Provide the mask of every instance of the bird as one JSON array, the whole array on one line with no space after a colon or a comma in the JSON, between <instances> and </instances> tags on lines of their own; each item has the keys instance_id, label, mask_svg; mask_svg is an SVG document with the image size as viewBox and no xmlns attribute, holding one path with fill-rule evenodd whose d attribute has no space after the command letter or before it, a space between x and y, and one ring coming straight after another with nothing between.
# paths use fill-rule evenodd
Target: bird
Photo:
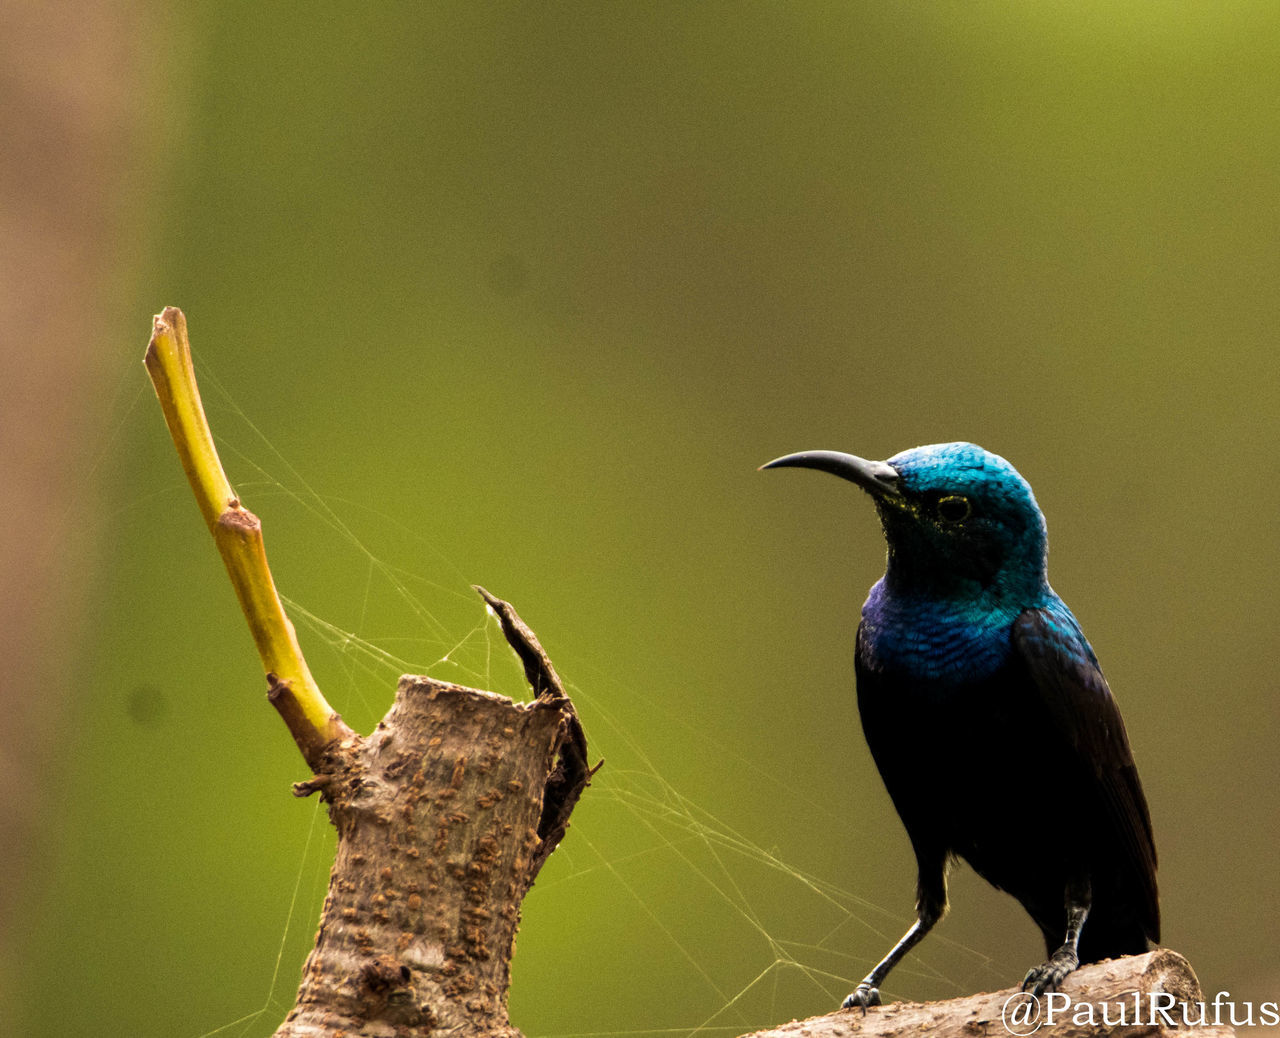
<instances>
[{"instance_id":1,"label":"bird","mask_svg":"<svg viewBox=\"0 0 1280 1038\"><path fill-rule=\"evenodd\" d=\"M1151 818L1120 711L1080 623L1047 581L1047 525L1028 482L1003 458L970 442L917 446L880 462L826 449L787 454L760 468L812 468L851 481L874 500L887 544L886 573L870 588L856 633L855 668L858 711L867 745L909 839L917 862L916 922L842 1003L847 1008L881 1005L880 988L891 971L925 936L948 910L947 873L955 859L963 859L990 884L1019 901L1044 936L1047 960L1028 969L1020 987L1039 999L1081 964L1145 952L1160 939L1157 861Z\"/></svg>"}]
</instances>

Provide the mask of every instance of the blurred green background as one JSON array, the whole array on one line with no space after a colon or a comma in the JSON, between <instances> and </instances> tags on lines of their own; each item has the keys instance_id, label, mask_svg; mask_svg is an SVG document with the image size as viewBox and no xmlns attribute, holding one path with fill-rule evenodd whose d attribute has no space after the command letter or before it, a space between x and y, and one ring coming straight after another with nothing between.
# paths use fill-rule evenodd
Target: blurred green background
<instances>
[{"instance_id":1,"label":"blurred green background","mask_svg":"<svg viewBox=\"0 0 1280 1038\"><path fill-rule=\"evenodd\" d=\"M511 993L512 1020L533 1038L611 1033L728 1035L832 1009L912 919L913 857L861 740L852 693L852 639L862 598L884 563L873 508L847 484L755 467L784 451L833 447L880 459L914 444L968 438L1008 457L1029 478L1050 521L1052 581L1081 618L1122 705L1157 827L1165 943L1189 956L1208 992L1280 998L1276 659L1277 319L1280 315L1280 8L1270 2L785 4L192 4L106 7L44 31L39 6L23 5L31 54L60 54L86 26L112 25L118 46L98 68L42 64L38 73L88 99L87 140L111 142L76 190L96 244L83 293L41 276L53 314L80 313L87 329L45 379L11 326L4 407L49 397L7 449L11 495L60 486L42 521L7 525L5 552L49 576L12 610L27 618L6 691L12 804L4 980L16 1035L269 1036L291 1001L325 888L332 842L322 811L288 794L305 771L265 693L243 620L180 470L140 363L153 313L170 303L186 310L204 397L233 484L264 522L269 555L322 688L357 729L377 723L403 670L521 694L520 672L468 585L477 581L517 605L572 685L601 771L526 904ZM938 998L1014 984L1043 951L1022 910L959 868L949 920L891 978L888 997ZM58 171L70 164L47 119L24 127ZM58 100L12 75L0 89L36 112ZM99 123L90 101L115 98Z\"/></svg>"}]
</instances>

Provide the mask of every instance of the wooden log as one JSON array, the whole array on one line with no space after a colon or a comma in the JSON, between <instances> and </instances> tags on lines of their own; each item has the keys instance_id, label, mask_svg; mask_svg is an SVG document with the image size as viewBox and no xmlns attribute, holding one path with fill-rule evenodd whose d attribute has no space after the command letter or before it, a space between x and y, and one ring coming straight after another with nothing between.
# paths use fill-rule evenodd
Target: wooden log
<instances>
[{"instance_id":1,"label":"wooden log","mask_svg":"<svg viewBox=\"0 0 1280 1038\"><path fill-rule=\"evenodd\" d=\"M1205 1002L1198 980L1185 958L1166 948L1144 954L1088 965L1069 975L1059 991L1036 1000L1016 988L930 1003L899 1002L866 1010L849 1009L756 1032L746 1038L890 1038L926 1034L933 1038L1023 1038L1035 1034L1063 1038L1130 1038L1187 1035L1194 1024L1194 1038L1231 1038L1229 1003Z\"/></svg>"}]
</instances>

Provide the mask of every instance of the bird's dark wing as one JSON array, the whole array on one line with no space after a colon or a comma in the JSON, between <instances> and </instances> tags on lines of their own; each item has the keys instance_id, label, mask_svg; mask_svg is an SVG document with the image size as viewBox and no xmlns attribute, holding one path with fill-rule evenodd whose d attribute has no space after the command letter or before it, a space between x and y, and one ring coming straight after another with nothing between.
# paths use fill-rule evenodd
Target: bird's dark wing
<instances>
[{"instance_id":1,"label":"bird's dark wing","mask_svg":"<svg viewBox=\"0 0 1280 1038\"><path fill-rule=\"evenodd\" d=\"M1058 731L1071 747L1087 775L1091 778L1108 815L1109 829L1123 851L1133 885L1132 892L1140 901L1135 907L1150 940L1159 941L1159 915L1156 882L1156 855L1150 818L1121 715L1095 657L1073 617L1064 605L1042 609L1027 609L1015 621L1012 633L1013 646L1027 667L1031 682Z\"/></svg>"}]
</instances>

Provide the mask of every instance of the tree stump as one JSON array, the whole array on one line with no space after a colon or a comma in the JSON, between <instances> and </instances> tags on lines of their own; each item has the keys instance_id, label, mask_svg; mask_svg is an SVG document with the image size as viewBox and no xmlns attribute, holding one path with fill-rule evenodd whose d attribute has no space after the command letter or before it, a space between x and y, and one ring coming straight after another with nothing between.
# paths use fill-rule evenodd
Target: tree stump
<instances>
[{"instance_id":1,"label":"tree stump","mask_svg":"<svg viewBox=\"0 0 1280 1038\"><path fill-rule=\"evenodd\" d=\"M504 696L420 677L402 677L390 712L367 739L354 734L331 747L325 772L295 787L300 796L319 789L338 833L338 846L315 948L307 960L295 1008L276 1032L276 1037L425 1035L437 1030L459 1035L519 1036L506 1015L509 968L522 899L563 832L571 805L586 783L585 744L568 700L545 694L530 703L516 703Z\"/></svg>"}]
</instances>

